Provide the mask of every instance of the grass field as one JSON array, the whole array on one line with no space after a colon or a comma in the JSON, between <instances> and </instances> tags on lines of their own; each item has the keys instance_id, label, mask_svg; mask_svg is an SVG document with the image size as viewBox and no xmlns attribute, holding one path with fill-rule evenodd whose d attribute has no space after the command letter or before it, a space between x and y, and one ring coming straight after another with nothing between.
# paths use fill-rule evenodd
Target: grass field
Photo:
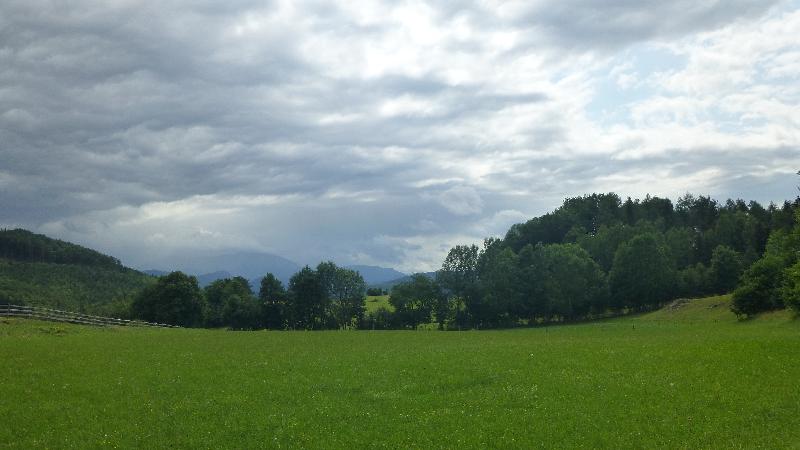
<instances>
[{"instance_id":1,"label":"grass field","mask_svg":"<svg viewBox=\"0 0 800 450\"><path fill-rule=\"evenodd\" d=\"M367 296L366 301L366 310L368 313L376 311L379 307L383 307L391 311L394 311L394 307L389 303L389 295L383 295L381 296Z\"/></svg>"},{"instance_id":2,"label":"grass field","mask_svg":"<svg viewBox=\"0 0 800 450\"><path fill-rule=\"evenodd\" d=\"M87 328L0 318L0 446L13 448L174 447L215 448L303 447L314 448L440 448L625 447L648 448L798 448L800 444L800 325L786 311L739 323L728 310L726 297L699 300L642 316L576 325L498 331L442 332L429 331L229 332L216 330Z\"/></svg>"}]
</instances>

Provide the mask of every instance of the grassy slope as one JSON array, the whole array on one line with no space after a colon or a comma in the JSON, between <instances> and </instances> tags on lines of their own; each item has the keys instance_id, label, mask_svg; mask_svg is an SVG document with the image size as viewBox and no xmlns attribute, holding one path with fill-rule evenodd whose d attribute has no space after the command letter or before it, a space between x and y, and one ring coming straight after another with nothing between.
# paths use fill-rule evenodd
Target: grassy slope
<instances>
[{"instance_id":1,"label":"grassy slope","mask_svg":"<svg viewBox=\"0 0 800 450\"><path fill-rule=\"evenodd\" d=\"M380 296L367 296L366 301L366 309L367 313L376 311L381 306L391 311L394 311L394 307L389 303L389 295L384 295Z\"/></svg>"},{"instance_id":2,"label":"grassy slope","mask_svg":"<svg viewBox=\"0 0 800 450\"><path fill-rule=\"evenodd\" d=\"M684 299L676 301L664 308L638 317L633 320L642 321L666 321L682 323L699 322L718 322L730 324L738 322L735 315L730 309L730 296L725 295L689 300ZM779 317L784 319L791 320L791 315L786 311L780 311L775 313L761 315L757 321L761 322Z\"/></svg>"},{"instance_id":3,"label":"grassy slope","mask_svg":"<svg viewBox=\"0 0 800 450\"><path fill-rule=\"evenodd\" d=\"M579 325L499 331L461 332L230 332L210 330L93 329L5 319L0 328L0 445L14 448L110 446L228 448L295 446L326 448L377 447L491 447L712 447L716 448L791 447L800 442L800 400L798 355L800 327L785 311L739 324L726 309L727 298L697 300L676 310Z\"/></svg>"},{"instance_id":4,"label":"grassy slope","mask_svg":"<svg viewBox=\"0 0 800 450\"><path fill-rule=\"evenodd\" d=\"M0 258L0 299L6 299L10 302L52 307L99 314L118 315L133 295L149 283L153 282L154 278L131 269L100 267L84 265L44 263L38 262L18 262Z\"/></svg>"}]
</instances>

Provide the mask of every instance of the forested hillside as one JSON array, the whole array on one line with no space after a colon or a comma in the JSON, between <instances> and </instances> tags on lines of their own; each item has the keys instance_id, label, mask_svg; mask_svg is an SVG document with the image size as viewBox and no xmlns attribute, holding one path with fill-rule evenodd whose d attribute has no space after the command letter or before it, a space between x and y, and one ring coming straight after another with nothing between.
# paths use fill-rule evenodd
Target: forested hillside
<instances>
[{"instance_id":1,"label":"forested hillside","mask_svg":"<svg viewBox=\"0 0 800 450\"><path fill-rule=\"evenodd\" d=\"M618 195L610 193L568 198L555 211L511 227L503 239L486 238L483 247L460 245L451 249L435 279L441 294L431 295L430 286L423 286L421 294L409 294L409 286L400 286L405 294L392 301L399 316L423 309L425 318L460 327L490 327L592 318L614 313L652 309L673 298L725 293L735 290L744 271L747 281L752 267L760 270L750 283L759 306L734 310L744 316L762 310L782 307L784 303L776 294L783 285L781 274L797 259L790 236L800 235L796 223L799 200L765 207L754 201L732 200L720 203L709 197L686 195L674 203L669 199L647 196L644 200L621 199ZM785 257L765 261L761 259L768 247ZM741 296L734 295L734 309Z\"/></svg>"},{"instance_id":2,"label":"forested hillside","mask_svg":"<svg viewBox=\"0 0 800 450\"><path fill-rule=\"evenodd\" d=\"M104 315L123 317L129 315L129 306L135 294L155 281L153 277L125 267L115 258L84 247L20 229L10 230L0 230L0 302L36 305Z\"/></svg>"},{"instance_id":3,"label":"forested hillside","mask_svg":"<svg viewBox=\"0 0 800 450\"><path fill-rule=\"evenodd\" d=\"M17 261L54 263L59 264L74 264L110 268L122 268L121 262L115 258L81 246L49 237L22 229L14 229L12 230L0 230L0 258L4 258Z\"/></svg>"}]
</instances>

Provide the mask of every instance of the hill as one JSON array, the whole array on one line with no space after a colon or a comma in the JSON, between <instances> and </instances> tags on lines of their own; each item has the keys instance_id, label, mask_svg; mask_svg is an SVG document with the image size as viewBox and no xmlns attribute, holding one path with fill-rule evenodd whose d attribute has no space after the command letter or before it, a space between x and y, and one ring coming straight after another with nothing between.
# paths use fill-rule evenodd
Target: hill
<instances>
[{"instance_id":1,"label":"hill","mask_svg":"<svg viewBox=\"0 0 800 450\"><path fill-rule=\"evenodd\" d=\"M800 322L794 312L787 309L764 312L753 317L749 320L741 320L731 311L731 295L722 295L695 299L678 299L655 311L631 318L631 320L639 322L695 323L709 322L739 326L746 326L753 323L770 323L774 325L788 324L790 326L800 326Z\"/></svg>"},{"instance_id":2,"label":"hill","mask_svg":"<svg viewBox=\"0 0 800 450\"><path fill-rule=\"evenodd\" d=\"M0 298L1 302L43 306L102 315L127 316L127 306L135 294L154 280L151 276L123 266L116 258L70 243L51 238L25 230L0 230Z\"/></svg>"},{"instance_id":3,"label":"hill","mask_svg":"<svg viewBox=\"0 0 800 450\"><path fill-rule=\"evenodd\" d=\"M68 264L109 268L122 268L120 261L115 258L78 245L31 232L23 229L1 229L0 234L0 258L17 261Z\"/></svg>"}]
</instances>

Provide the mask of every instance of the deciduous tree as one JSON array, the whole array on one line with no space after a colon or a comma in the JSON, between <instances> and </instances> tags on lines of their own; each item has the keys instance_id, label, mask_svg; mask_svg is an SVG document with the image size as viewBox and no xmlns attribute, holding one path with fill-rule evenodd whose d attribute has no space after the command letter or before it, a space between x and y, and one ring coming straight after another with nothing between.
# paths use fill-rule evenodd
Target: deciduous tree
<instances>
[{"instance_id":1,"label":"deciduous tree","mask_svg":"<svg viewBox=\"0 0 800 450\"><path fill-rule=\"evenodd\" d=\"M144 289L134 300L132 306L132 311L135 317L147 321L171 324L189 327L201 325L204 305L202 296L196 278L180 272L173 272L158 279L155 284Z\"/></svg>"}]
</instances>

